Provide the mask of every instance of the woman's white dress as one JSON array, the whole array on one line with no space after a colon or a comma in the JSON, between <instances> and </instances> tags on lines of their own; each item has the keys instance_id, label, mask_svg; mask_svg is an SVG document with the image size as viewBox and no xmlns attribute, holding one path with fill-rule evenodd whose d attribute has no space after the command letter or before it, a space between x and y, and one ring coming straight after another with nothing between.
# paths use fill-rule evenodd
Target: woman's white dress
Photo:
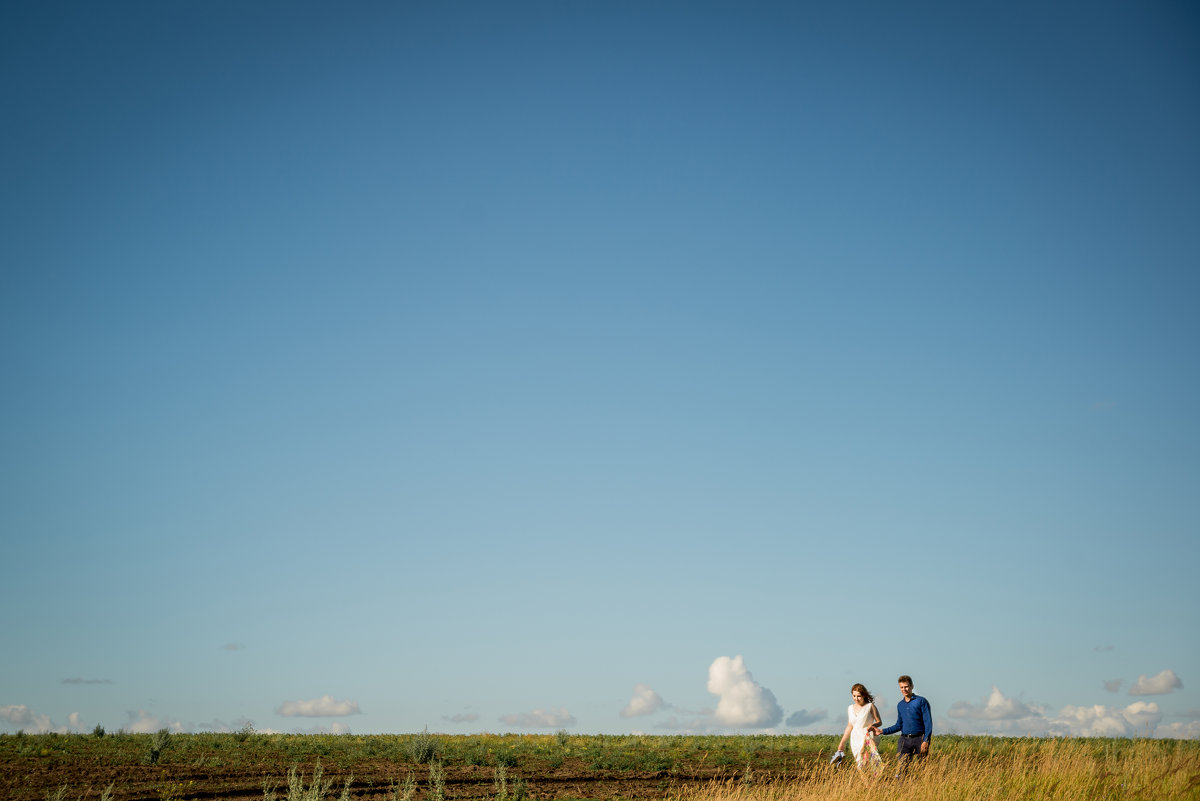
<instances>
[{"instance_id":1,"label":"woman's white dress","mask_svg":"<svg viewBox=\"0 0 1200 801\"><path fill-rule=\"evenodd\" d=\"M867 735L866 728L874 723L874 717L872 713L873 704L868 703L861 706L851 703L848 708L848 716L849 722L852 726L850 741L851 748L856 760L863 749Z\"/></svg>"}]
</instances>

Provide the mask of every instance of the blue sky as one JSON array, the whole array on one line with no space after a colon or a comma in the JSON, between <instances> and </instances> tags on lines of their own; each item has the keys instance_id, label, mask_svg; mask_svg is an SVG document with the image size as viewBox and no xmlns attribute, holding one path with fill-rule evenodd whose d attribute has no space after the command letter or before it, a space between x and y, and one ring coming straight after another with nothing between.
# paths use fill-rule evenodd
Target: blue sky
<instances>
[{"instance_id":1,"label":"blue sky","mask_svg":"<svg viewBox=\"0 0 1200 801\"><path fill-rule=\"evenodd\" d=\"M8 601L0 610L0 731L121 729L324 731L829 732L843 728L851 683L864 682L892 714L897 674L910 673L942 732L1200 737L1200 606L1193 586L1200 552L1200 314L1200 15L1187 3L231 3L14 3L0 9L0 221L0 536Z\"/></svg>"}]
</instances>

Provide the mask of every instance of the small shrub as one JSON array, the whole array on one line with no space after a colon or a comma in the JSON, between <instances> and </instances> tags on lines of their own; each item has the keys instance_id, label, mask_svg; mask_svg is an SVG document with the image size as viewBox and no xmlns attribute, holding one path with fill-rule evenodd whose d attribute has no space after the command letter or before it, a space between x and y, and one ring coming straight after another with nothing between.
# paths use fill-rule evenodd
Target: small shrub
<instances>
[{"instance_id":1,"label":"small shrub","mask_svg":"<svg viewBox=\"0 0 1200 801\"><path fill-rule=\"evenodd\" d=\"M411 760L420 764L430 763L436 760L440 754L440 745L436 737L430 735L427 729L421 733L413 736L406 745L406 753Z\"/></svg>"},{"instance_id":2,"label":"small shrub","mask_svg":"<svg viewBox=\"0 0 1200 801\"><path fill-rule=\"evenodd\" d=\"M342 791L339 797L339 801L350 801L350 790L353 780L353 774L350 774L345 780Z\"/></svg>"},{"instance_id":3,"label":"small shrub","mask_svg":"<svg viewBox=\"0 0 1200 801\"><path fill-rule=\"evenodd\" d=\"M442 764L436 760L429 763L430 771L430 790L429 797L430 801L444 801L445 795L445 773Z\"/></svg>"},{"instance_id":4,"label":"small shrub","mask_svg":"<svg viewBox=\"0 0 1200 801\"><path fill-rule=\"evenodd\" d=\"M163 751L167 748L170 743L170 733L165 727L152 734L149 752L147 757L149 764L156 764L160 758Z\"/></svg>"},{"instance_id":5,"label":"small shrub","mask_svg":"<svg viewBox=\"0 0 1200 801\"><path fill-rule=\"evenodd\" d=\"M497 765L495 769L493 783L495 795L495 801L507 801L508 797L507 776L506 768L502 765Z\"/></svg>"},{"instance_id":6,"label":"small shrub","mask_svg":"<svg viewBox=\"0 0 1200 801\"><path fill-rule=\"evenodd\" d=\"M295 765L289 771L287 801L323 801L331 786L331 781L322 779L323 771L319 761L314 768L312 781L308 788L305 788L303 774L298 774Z\"/></svg>"},{"instance_id":7,"label":"small shrub","mask_svg":"<svg viewBox=\"0 0 1200 801\"><path fill-rule=\"evenodd\" d=\"M399 788L392 781L387 797L388 801L412 801L415 795L416 789L416 782L411 771L405 777Z\"/></svg>"},{"instance_id":8,"label":"small shrub","mask_svg":"<svg viewBox=\"0 0 1200 801\"><path fill-rule=\"evenodd\" d=\"M104 737L106 733L104 727L98 723L94 728L92 733L94 737L100 738Z\"/></svg>"}]
</instances>

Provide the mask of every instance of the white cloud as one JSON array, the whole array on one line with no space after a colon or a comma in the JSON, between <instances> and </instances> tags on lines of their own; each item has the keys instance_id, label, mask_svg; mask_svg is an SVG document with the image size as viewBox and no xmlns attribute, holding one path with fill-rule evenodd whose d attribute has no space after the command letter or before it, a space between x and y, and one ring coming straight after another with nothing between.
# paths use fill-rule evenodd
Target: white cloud
<instances>
[{"instance_id":1,"label":"white cloud","mask_svg":"<svg viewBox=\"0 0 1200 801\"><path fill-rule=\"evenodd\" d=\"M1166 694L1183 687L1182 681L1171 669L1166 669L1151 678L1141 674L1138 679L1130 689L1128 694L1133 696Z\"/></svg>"},{"instance_id":2,"label":"white cloud","mask_svg":"<svg viewBox=\"0 0 1200 801\"><path fill-rule=\"evenodd\" d=\"M1129 734L1129 724L1117 710L1100 705L1078 707L1069 705L1061 708L1051 722L1053 732L1064 736L1101 737L1123 737Z\"/></svg>"},{"instance_id":3,"label":"white cloud","mask_svg":"<svg viewBox=\"0 0 1200 801\"><path fill-rule=\"evenodd\" d=\"M983 704L976 706L964 701L958 701L949 708L947 715L953 718L994 721L1003 720L1019 720L1031 717L1040 717L1043 713L1042 709L1029 706L1018 700L1006 697L997 687L993 686L991 694Z\"/></svg>"},{"instance_id":4,"label":"white cloud","mask_svg":"<svg viewBox=\"0 0 1200 801\"><path fill-rule=\"evenodd\" d=\"M65 733L67 729L55 725L49 716L34 712L24 705L9 705L0 707L0 720L4 721L16 728L32 734L48 733L53 731Z\"/></svg>"},{"instance_id":5,"label":"white cloud","mask_svg":"<svg viewBox=\"0 0 1200 801\"><path fill-rule=\"evenodd\" d=\"M1179 739L1200 739L1200 721L1194 720L1185 722L1175 722L1165 725L1161 725L1156 729L1155 736L1160 738Z\"/></svg>"},{"instance_id":6,"label":"white cloud","mask_svg":"<svg viewBox=\"0 0 1200 801\"><path fill-rule=\"evenodd\" d=\"M1131 704L1123 710L1122 714L1134 729L1134 734L1147 733L1156 729L1163 717L1157 703L1137 701Z\"/></svg>"},{"instance_id":7,"label":"white cloud","mask_svg":"<svg viewBox=\"0 0 1200 801\"><path fill-rule=\"evenodd\" d=\"M334 722L327 726L317 726L307 729L298 729L291 733L305 735L318 735L333 734L338 735L351 733L349 726L342 722ZM264 729L261 733L274 733Z\"/></svg>"},{"instance_id":8,"label":"white cloud","mask_svg":"<svg viewBox=\"0 0 1200 801\"><path fill-rule=\"evenodd\" d=\"M564 708L547 710L536 709L530 712L515 714L507 714L502 716L498 719L506 724L523 728L561 728L575 725L576 719Z\"/></svg>"},{"instance_id":9,"label":"white cloud","mask_svg":"<svg viewBox=\"0 0 1200 801\"><path fill-rule=\"evenodd\" d=\"M135 712L131 711L127 712L128 723L125 728L132 733L152 733L165 728L172 732L184 732L184 726L177 720L161 719L151 715L145 710L139 710Z\"/></svg>"},{"instance_id":10,"label":"white cloud","mask_svg":"<svg viewBox=\"0 0 1200 801\"><path fill-rule=\"evenodd\" d=\"M716 719L725 726L765 728L775 726L782 720L783 712L771 691L758 684L744 665L743 657L739 655L733 658L723 656L716 659L709 668L708 692L720 697L715 712Z\"/></svg>"},{"instance_id":11,"label":"white cloud","mask_svg":"<svg viewBox=\"0 0 1200 801\"><path fill-rule=\"evenodd\" d=\"M654 725L654 729L691 734L702 734L718 732L722 728L716 721L711 710L704 710L698 713L684 712L684 716L672 715Z\"/></svg>"},{"instance_id":12,"label":"white cloud","mask_svg":"<svg viewBox=\"0 0 1200 801\"><path fill-rule=\"evenodd\" d=\"M631 699L620 713L621 717L628 718L652 714L663 709L668 706L660 695L649 686L645 684L640 683L635 685Z\"/></svg>"},{"instance_id":13,"label":"white cloud","mask_svg":"<svg viewBox=\"0 0 1200 801\"><path fill-rule=\"evenodd\" d=\"M287 717L299 716L308 717L334 717L361 714L358 703L354 701L338 701L328 694L317 699L308 700L286 701L276 710L279 715Z\"/></svg>"},{"instance_id":14,"label":"white cloud","mask_svg":"<svg viewBox=\"0 0 1200 801\"><path fill-rule=\"evenodd\" d=\"M1051 733L1067 736L1090 737L1124 737L1153 734L1162 718L1157 703L1136 702L1122 709L1111 708L1101 705L1076 707L1065 705L1051 721Z\"/></svg>"},{"instance_id":15,"label":"white cloud","mask_svg":"<svg viewBox=\"0 0 1200 801\"><path fill-rule=\"evenodd\" d=\"M785 722L787 726L791 727L800 728L811 725L829 718L826 709L817 708L812 710L802 709L790 715Z\"/></svg>"},{"instance_id":16,"label":"white cloud","mask_svg":"<svg viewBox=\"0 0 1200 801\"><path fill-rule=\"evenodd\" d=\"M234 733L248 729L260 734L273 733L266 730L259 729L254 725L254 721L243 716L230 723L215 718L209 722L197 724L190 722L185 726L185 731L192 732Z\"/></svg>"}]
</instances>

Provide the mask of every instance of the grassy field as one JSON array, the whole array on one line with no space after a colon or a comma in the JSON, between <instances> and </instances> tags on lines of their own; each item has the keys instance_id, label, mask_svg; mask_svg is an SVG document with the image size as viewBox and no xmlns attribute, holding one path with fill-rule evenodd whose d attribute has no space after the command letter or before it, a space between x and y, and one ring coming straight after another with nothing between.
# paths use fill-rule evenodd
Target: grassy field
<instances>
[{"instance_id":1,"label":"grassy field","mask_svg":"<svg viewBox=\"0 0 1200 801\"><path fill-rule=\"evenodd\" d=\"M900 797L917 801L949 799L1200 799L1200 741L1104 739L1026 739L944 736L935 738L932 756L895 780L895 738L884 738L885 771L879 779L868 779L849 764L828 765L837 736L651 736L547 735L268 735L246 731L233 734L0 735L0 797L9 801L183 801L187 799L297 801L299 796L394 801L521 801L531 799L657 799L668 801L773 801Z\"/></svg>"}]
</instances>

